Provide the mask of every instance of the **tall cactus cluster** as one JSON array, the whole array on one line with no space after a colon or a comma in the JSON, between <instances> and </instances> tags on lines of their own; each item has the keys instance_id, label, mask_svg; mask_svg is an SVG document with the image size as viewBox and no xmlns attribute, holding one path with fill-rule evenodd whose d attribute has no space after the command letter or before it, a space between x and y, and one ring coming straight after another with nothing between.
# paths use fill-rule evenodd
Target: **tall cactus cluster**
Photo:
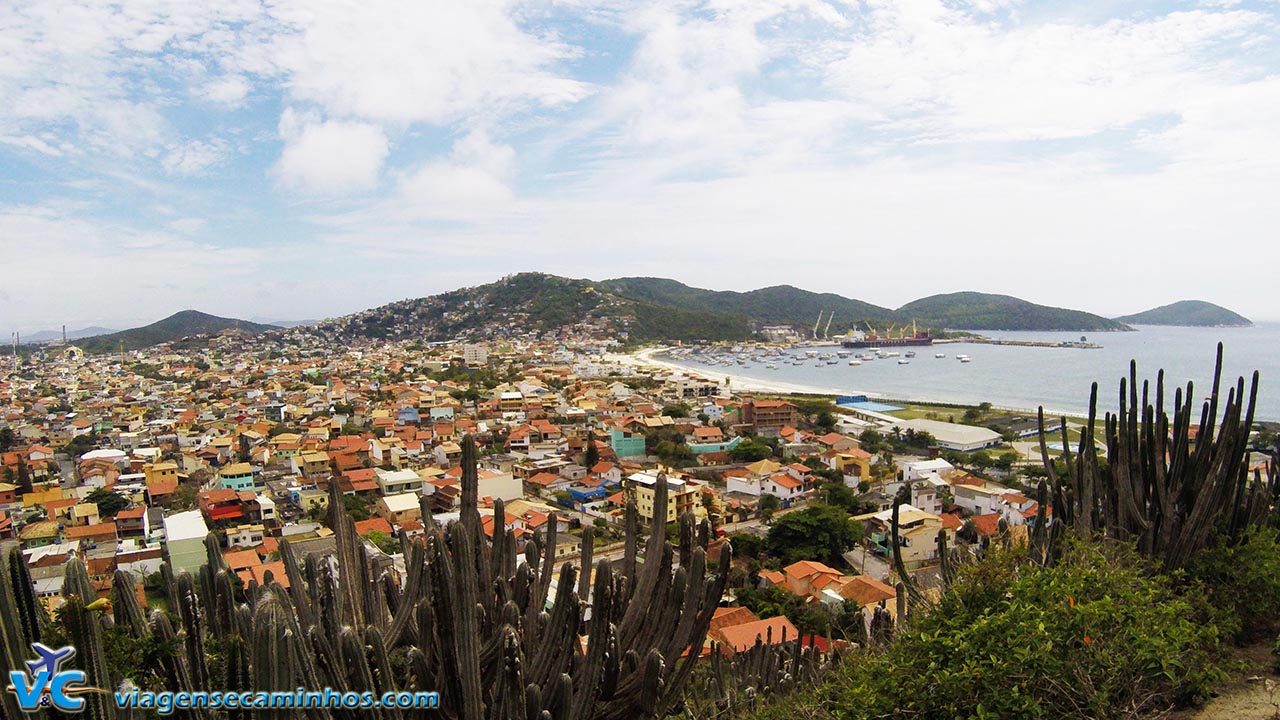
<instances>
[{"instance_id":1,"label":"tall cactus cluster","mask_svg":"<svg viewBox=\"0 0 1280 720\"><path fill-rule=\"evenodd\" d=\"M824 654L811 645L804 646L800 637L778 639L783 642L773 643L774 637L759 639L751 649L725 657L718 646L713 648L710 660L695 675L686 693L688 715L701 718L736 717L791 692L815 685L842 660L842 654L838 649Z\"/></svg>"},{"instance_id":2,"label":"tall cactus cluster","mask_svg":"<svg viewBox=\"0 0 1280 720\"><path fill-rule=\"evenodd\" d=\"M1163 370L1157 375L1153 399L1150 384L1144 379L1139 397L1136 363L1131 363L1129 378L1120 382L1118 413L1106 413L1103 425L1104 458L1100 457L1095 429L1097 414L1097 384L1091 390L1088 420L1074 449L1069 444L1065 417L1059 422L1065 472L1058 471L1048 453L1043 408L1039 412L1040 451L1052 485L1053 517L1083 536L1101 533L1108 538L1135 543L1138 551L1172 569L1182 567L1219 532L1236 539L1248 527L1279 516L1280 480L1273 471L1267 479L1248 475L1248 444L1258 386L1258 375L1255 371L1247 393L1243 376L1222 398L1220 392L1223 350L1219 343L1212 387L1198 414L1194 412L1193 383L1174 391L1172 420L1167 413ZM1193 436L1193 420L1199 421Z\"/></svg>"},{"instance_id":3,"label":"tall cactus cluster","mask_svg":"<svg viewBox=\"0 0 1280 720\"><path fill-rule=\"evenodd\" d=\"M330 483L330 517L337 544L334 557L311 554L301 559L286 539L279 544L289 588L271 579L244 587L227 566L212 535L206 539L207 562L196 575L161 572L171 612L143 613L128 573L116 573L109 615L85 607L94 594L82 562L68 562L61 620L78 652L75 662L97 687L113 689L125 678L106 662L101 640L104 629L118 626L164 650L154 660L155 685L175 690L318 690L328 687L344 692L439 691L441 718L560 720L655 718L678 712L725 585L732 552L725 544L717 573L707 569L709 527L682 516L679 539L669 543L664 523L656 522L642 547L635 508L628 507L625 557L620 565L601 559L585 578L574 564L556 561L557 521L554 515L518 556L514 537L495 521L491 543L484 533L477 505L476 448L470 437L463 441L461 519L440 529L423 501L425 538L402 539L406 570L402 584L364 545L343 510L336 483ZM33 596L21 557L9 559L0 593L1 671L20 668L47 621ZM422 710L313 709L242 712L180 709L176 714L190 718L243 717L398 720L421 716ZM89 695L88 718L124 717L107 695ZM666 482L658 482L654 517L666 517ZM18 717L11 694L5 693L5 716ZM495 517L505 517L502 501L495 501Z\"/></svg>"}]
</instances>

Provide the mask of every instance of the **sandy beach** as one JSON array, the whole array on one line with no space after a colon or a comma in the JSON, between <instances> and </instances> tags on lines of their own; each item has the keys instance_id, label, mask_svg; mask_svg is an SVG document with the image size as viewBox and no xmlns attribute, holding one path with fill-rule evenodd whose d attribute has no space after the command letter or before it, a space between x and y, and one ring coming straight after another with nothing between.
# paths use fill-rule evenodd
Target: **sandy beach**
<instances>
[{"instance_id":1,"label":"sandy beach","mask_svg":"<svg viewBox=\"0 0 1280 720\"><path fill-rule=\"evenodd\" d=\"M647 348L630 354L612 354L604 356L606 361L631 367L650 369L660 369L683 373L690 376L710 379L720 383L729 382L728 387L737 392L758 392L784 394L804 394L837 395L850 394L850 390L846 388L823 387L781 382L763 381L730 373L708 372L704 370L693 369L653 357L674 348L666 346Z\"/></svg>"}]
</instances>

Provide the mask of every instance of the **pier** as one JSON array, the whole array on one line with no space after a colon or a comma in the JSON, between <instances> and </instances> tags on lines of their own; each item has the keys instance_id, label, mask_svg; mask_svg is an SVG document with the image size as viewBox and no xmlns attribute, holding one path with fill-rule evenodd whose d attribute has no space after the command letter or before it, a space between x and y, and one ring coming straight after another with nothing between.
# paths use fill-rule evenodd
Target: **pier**
<instances>
[{"instance_id":1,"label":"pier","mask_svg":"<svg viewBox=\"0 0 1280 720\"><path fill-rule=\"evenodd\" d=\"M935 339L934 344L957 343L964 343L1011 346L1054 348L1095 349L1100 349L1103 347L1096 343L1084 341L1060 341L1056 342L1048 341L1015 340L997 339L982 337L972 337L970 338L946 339Z\"/></svg>"}]
</instances>

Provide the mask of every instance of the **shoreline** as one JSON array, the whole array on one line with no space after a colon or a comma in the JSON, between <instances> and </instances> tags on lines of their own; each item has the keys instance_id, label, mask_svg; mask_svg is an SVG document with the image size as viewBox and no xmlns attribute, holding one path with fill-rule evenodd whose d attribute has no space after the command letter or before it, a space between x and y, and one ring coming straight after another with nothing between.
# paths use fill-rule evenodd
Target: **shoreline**
<instances>
[{"instance_id":1,"label":"shoreline","mask_svg":"<svg viewBox=\"0 0 1280 720\"><path fill-rule=\"evenodd\" d=\"M729 389L735 392L756 392L785 395L812 395L823 396L864 395L870 400L881 402L886 401L943 407L957 407L962 408L977 407L980 401L968 403L917 398L891 398L882 393L844 388L824 388L819 386L782 382L764 381L731 373L712 372L656 358L655 355L672 350L676 346L655 346L629 353L605 355L604 361L638 369L663 370L681 373L688 376L712 380L722 384L728 379ZM1066 411L1045 407L1046 420L1066 416L1069 420L1084 417L1084 413L1077 411ZM993 405L993 409L1035 416L1038 409Z\"/></svg>"}]
</instances>

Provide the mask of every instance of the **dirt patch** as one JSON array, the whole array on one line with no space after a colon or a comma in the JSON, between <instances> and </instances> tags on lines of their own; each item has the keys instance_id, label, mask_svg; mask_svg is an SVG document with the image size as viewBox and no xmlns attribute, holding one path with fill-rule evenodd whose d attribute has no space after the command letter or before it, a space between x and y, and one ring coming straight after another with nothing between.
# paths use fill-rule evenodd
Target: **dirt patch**
<instances>
[{"instance_id":1,"label":"dirt patch","mask_svg":"<svg viewBox=\"0 0 1280 720\"><path fill-rule=\"evenodd\" d=\"M1259 644L1240 649L1232 655L1238 668L1230 680L1222 685L1214 696L1202 707L1179 711L1169 716L1170 720L1280 720L1280 676L1274 672L1275 661L1268 644Z\"/></svg>"}]
</instances>

